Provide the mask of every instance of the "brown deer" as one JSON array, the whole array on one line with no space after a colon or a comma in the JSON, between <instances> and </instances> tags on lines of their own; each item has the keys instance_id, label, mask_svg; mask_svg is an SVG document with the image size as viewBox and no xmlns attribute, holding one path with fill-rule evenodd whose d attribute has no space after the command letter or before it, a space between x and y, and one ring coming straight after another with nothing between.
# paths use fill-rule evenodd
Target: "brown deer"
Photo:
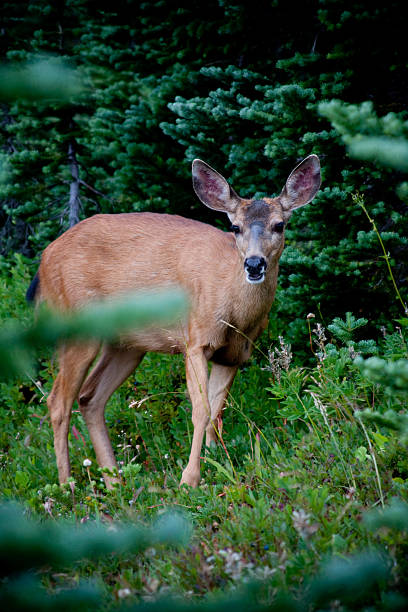
<instances>
[{"instance_id":1,"label":"brown deer","mask_svg":"<svg viewBox=\"0 0 408 612\"><path fill-rule=\"evenodd\" d=\"M61 311L73 311L91 300L105 299L125 292L178 286L190 296L190 310L186 319L168 329L157 327L128 334L115 343L103 346L99 358L87 377L87 372L101 348L98 342L64 344L59 347L59 371L48 399L60 483L65 482L70 474L68 431L73 402L77 399L88 428L99 465L113 470L116 464L104 418L105 406L110 396L140 363L147 351L184 354L187 385L192 405L193 439L188 463L182 474L181 482L196 487L200 480L200 455L205 431L207 444L217 439L216 420L222 410L238 367L250 357L253 343L266 326L276 289L279 259L284 247L284 228L293 210L306 204L313 199L320 186L320 164L317 155L310 155L292 171L280 195L274 198L242 199L221 175L201 160L194 160L192 168L194 190L201 201L209 208L227 213L232 225L232 233L227 233L206 224L174 215L149 213L99 214L82 221L67 231L44 250L38 274L27 294ZM208 377L208 361L213 363ZM107 486L111 485L111 479L106 475Z\"/></svg>"}]
</instances>

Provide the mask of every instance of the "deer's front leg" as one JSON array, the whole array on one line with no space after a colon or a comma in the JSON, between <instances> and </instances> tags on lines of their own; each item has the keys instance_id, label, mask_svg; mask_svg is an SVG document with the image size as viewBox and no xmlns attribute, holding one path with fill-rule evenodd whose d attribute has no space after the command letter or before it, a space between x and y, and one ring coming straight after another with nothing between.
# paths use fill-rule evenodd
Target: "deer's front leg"
<instances>
[{"instance_id":1,"label":"deer's front leg","mask_svg":"<svg viewBox=\"0 0 408 612\"><path fill-rule=\"evenodd\" d=\"M206 429L206 445L209 446L211 442L218 442L219 437L217 429L217 417L221 415L223 410L228 393L231 387L238 368L237 366L225 366L214 363L211 372L209 379L209 388L208 393L211 410L210 421Z\"/></svg>"},{"instance_id":2,"label":"deer's front leg","mask_svg":"<svg viewBox=\"0 0 408 612\"><path fill-rule=\"evenodd\" d=\"M210 420L210 408L208 398L208 364L201 348L189 350L186 355L186 375L187 385L192 405L192 419L194 430L192 443L189 460L187 465L183 472L180 485L184 483L194 487L198 486L200 479L200 457L204 434Z\"/></svg>"}]
</instances>

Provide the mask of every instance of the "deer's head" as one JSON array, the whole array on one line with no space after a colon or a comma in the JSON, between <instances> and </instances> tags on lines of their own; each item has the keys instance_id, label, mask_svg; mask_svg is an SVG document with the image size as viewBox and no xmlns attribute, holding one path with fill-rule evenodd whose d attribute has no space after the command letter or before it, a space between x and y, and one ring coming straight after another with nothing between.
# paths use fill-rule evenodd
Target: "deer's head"
<instances>
[{"instance_id":1,"label":"deer's head","mask_svg":"<svg viewBox=\"0 0 408 612\"><path fill-rule=\"evenodd\" d=\"M317 193L321 183L319 158L315 155L309 155L290 174L280 195L274 198L250 199L241 198L221 175L207 164L199 159L194 159L192 169L194 190L199 198L207 207L226 213L231 221L231 230L234 234L238 250L241 255L247 282L251 284L258 284L264 281L266 269L270 263L279 259L284 245L284 230L293 210L309 203Z\"/></svg>"}]
</instances>

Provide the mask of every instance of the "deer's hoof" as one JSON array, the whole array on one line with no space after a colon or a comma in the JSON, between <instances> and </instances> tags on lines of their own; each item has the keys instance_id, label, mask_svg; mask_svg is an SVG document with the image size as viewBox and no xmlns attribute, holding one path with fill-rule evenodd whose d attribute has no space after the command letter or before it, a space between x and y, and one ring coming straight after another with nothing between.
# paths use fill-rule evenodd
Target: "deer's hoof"
<instances>
[{"instance_id":1,"label":"deer's hoof","mask_svg":"<svg viewBox=\"0 0 408 612\"><path fill-rule=\"evenodd\" d=\"M195 472L189 471L187 467L183 472L180 484L181 487L184 483L194 488L196 488L198 485L200 481L200 472Z\"/></svg>"}]
</instances>

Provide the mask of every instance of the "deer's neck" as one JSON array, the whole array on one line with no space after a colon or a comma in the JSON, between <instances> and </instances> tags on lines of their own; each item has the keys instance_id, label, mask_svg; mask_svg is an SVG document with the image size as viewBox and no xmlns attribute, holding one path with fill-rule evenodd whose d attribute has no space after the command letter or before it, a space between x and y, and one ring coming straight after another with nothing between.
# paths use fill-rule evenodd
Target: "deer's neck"
<instances>
[{"instance_id":1,"label":"deer's neck","mask_svg":"<svg viewBox=\"0 0 408 612\"><path fill-rule=\"evenodd\" d=\"M248 283L242 262L240 261L237 267L233 285L230 292L231 317L233 324L243 330L267 316L272 305L275 295L277 283L278 269L278 258L275 262L270 262L266 271L264 282L257 284L252 284Z\"/></svg>"}]
</instances>

